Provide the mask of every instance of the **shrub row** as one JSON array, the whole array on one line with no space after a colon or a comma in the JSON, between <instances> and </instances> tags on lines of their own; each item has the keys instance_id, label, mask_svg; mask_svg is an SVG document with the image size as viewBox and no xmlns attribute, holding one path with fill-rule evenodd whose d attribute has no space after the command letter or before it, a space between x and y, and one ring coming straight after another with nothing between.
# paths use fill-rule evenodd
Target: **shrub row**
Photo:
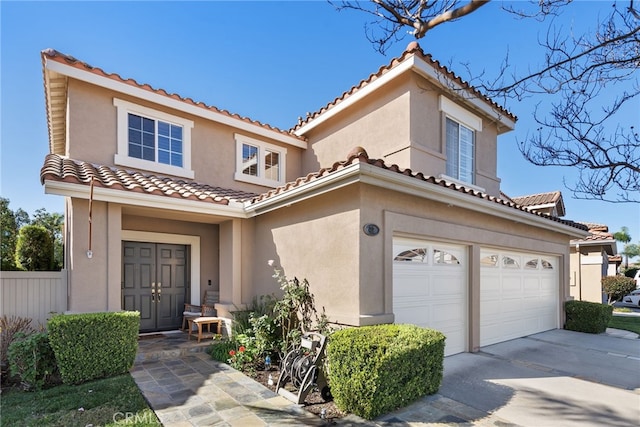
<instances>
[{"instance_id":1,"label":"shrub row","mask_svg":"<svg viewBox=\"0 0 640 427\"><path fill-rule=\"evenodd\" d=\"M565 302L566 321L565 325L565 329L574 331L598 334L605 332L613 313L613 306L609 305L590 302L573 300Z\"/></svg>"},{"instance_id":2,"label":"shrub row","mask_svg":"<svg viewBox=\"0 0 640 427\"><path fill-rule=\"evenodd\" d=\"M332 395L337 406L342 410L369 419L405 406L424 395L436 393L442 381L445 336L440 332L411 325L386 324L338 330L332 334L327 348L328 368Z\"/></svg>"},{"instance_id":3,"label":"shrub row","mask_svg":"<svg viewBox=\"0 0 640 427\"><path fill-rule=\"evenodd\" d=\"M20 332L12 335L8 351L9 367L12 375L18 375L24 390L35 390L58 383L59 379L68 384L77 384L97 378L110 377L127 372L134 363L137 350L137 340L139 325L139 312L111 312L53 316L48 323L48 332L26 333Z\"/></svg>"},{"instance_id":4,"label":"shrub row","mask_svg":"<svg viewBox=\"0 0 640 427\"><path fill-rule=\"evenodd\" d=\"M49 339L59 367L62 380L65 384L77 384L94 379L113 376L128 372L133 365L137 351L140 316L138 312L110 312L64 315L53 316L48 323Z\"/></svg>"}]
</instances>

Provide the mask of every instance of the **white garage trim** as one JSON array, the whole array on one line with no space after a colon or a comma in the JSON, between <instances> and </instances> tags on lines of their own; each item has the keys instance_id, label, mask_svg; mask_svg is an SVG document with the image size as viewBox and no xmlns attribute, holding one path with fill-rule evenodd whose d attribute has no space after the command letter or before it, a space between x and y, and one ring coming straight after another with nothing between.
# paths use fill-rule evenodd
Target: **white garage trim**
<instances>
[{"instance_id":1,"label":"white garage trim","mask_svg":"<svg viewBox=\"0 0 640 427\"><path fill-rule=\"evenodd\" d=\"M480 283L480 345L484 346L556 328L559 322L559 261L558 257L531 253L524 253L483 248L480 257L481 274Z\"/></svg>"},{"instance_id":2,"label":"white garage trim","mask_svg":"<svg viewBox=\"0 0 640 427\"><path fill-rule=\"evenodd\" d=\"M445 334L446 338L445 355L449 355L467 351L468 345L468 261L467 248L461 245L400 238L393 238L393 310L395 317L395 323L407 323L437 330Z\"/></svg>"}]
</instances>

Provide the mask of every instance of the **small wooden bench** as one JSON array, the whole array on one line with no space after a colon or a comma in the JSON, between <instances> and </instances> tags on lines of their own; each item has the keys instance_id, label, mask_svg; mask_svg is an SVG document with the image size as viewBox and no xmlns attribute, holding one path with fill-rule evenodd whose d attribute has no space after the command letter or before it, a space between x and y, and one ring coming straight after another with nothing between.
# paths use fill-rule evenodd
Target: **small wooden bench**
<instances>
[{"instance_id":1,"label":"small wooden bench","mask_svg":"<svg viewBox=\"0 0 640 427\"><path fill-rule=\"evenodd\" d=\"M208 333L211 333L211 325L216 323L216 333L219 334L221 333L221 329L222 319L218 317L199 317L195 318L188 318L188 324L189 328L188 335L188 340L190 340L191 335L193 328L193 324L197 325L198 333L198 342L200 342L202 338L202 329L203 325L207 325Z\"/></svg>"}]
</instances>

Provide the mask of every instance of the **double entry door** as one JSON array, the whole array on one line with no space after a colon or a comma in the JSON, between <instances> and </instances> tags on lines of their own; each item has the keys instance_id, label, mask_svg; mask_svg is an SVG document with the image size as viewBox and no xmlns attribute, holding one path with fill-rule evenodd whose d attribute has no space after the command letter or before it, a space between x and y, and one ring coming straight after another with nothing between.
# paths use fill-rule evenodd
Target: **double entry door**
<instances>
[{"instance_id":1,"label":"double entry door","mask_svg":"<svg viewBox=\"0 0 640 427\"><path fill-rule=\"evenodd\" d=\"M176 329L180 327L184 308L185 295L188 285L188 246L182 245L134 242L125 241L122 245L123 262L122 275L122 310L139 311L141 320L140 331L143 332Z\"/></svg>"}]
</instances>

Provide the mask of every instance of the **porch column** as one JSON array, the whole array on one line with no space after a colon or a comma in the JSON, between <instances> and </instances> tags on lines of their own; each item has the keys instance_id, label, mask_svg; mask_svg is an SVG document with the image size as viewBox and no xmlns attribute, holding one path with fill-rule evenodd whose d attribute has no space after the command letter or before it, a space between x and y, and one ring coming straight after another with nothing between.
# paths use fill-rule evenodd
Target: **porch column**
<instances>
[{"instance_id":1,"label":"porch column","mask_svg":"<svg viewBox=\"0 0 640 427\"><path fill-rule=\"evenodd\" d=\"M107 290L106 311L118 311L122 310L121 285L122 278L121 271L122 266L121 249L122 245L121 240L122 221L121 216L121 205L117 205L113 203L107 203Z\"/></svg>"},{"instance_id":2,"label":"porch column","mask_svg":"<svg viewBox=\"0 0 640 427\"><path fill-rule=\"evenodd\" d=\"M231 317L230 312L236 310L243 309L242 297L242 220L238 219L234 219L220 224L220 303L216 305L220 316L225 317Z\"/></svg>"}]
</instances>

